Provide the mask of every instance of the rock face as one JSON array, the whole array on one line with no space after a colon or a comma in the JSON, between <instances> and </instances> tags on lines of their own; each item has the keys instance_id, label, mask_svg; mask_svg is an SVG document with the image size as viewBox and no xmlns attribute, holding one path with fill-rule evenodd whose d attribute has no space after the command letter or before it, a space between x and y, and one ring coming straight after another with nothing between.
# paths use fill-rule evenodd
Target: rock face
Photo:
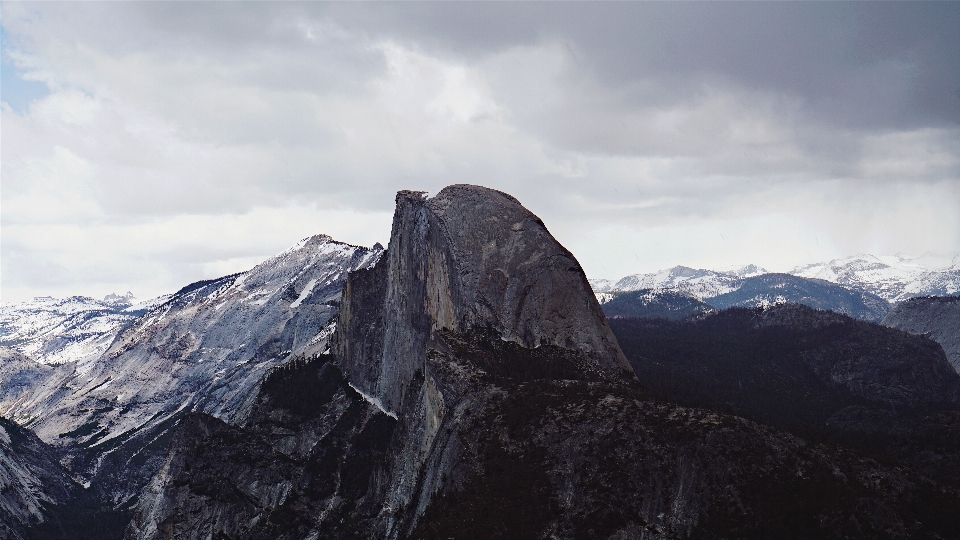
<instances>
[{"instance_id":1,"label":"rock face","mask_svg":"<svg viewBox=\"0 0 960 540\"><path fill-rule=\"evenodd\" d=\"M882 321L883 325L898 329L915 334L924 334L941 345L954 369L960 372L960 295L950 297L926 297L909 299L897 305Z\"/></svg>"},{"instance_id":2,"label":"rock face","mask_svg":"<svg viewBox=\"0 0 960 540\"><path fill-rule=\"evenodd\" d=\"M507 194L479 186L453 185L429 200L420 192L399 192L390 243L382 263L370 270L349 276L333 350L350 381L364 392L377 398L387 410L400 410L414 373L422 371L432 333L441 329L464 333L479 327L490 327L503 339L531 348L547 344L578 350L614 377L631 376L631 370L620 350L577 260L550 235L542 221Z\"/></svg>"},{"instance_id":3,"label":"rock face","mask_svg":"<svg viewBox=\"0 0 960 540\"><path fill-rule=\"evenodd\" d=\"M64 503L71 499L80 488L71 478L68 472L58 463L54 453L31 432L0 416L0 538L17 539L27 538L27 528L51 521L50 507Z\"/></svg>"},{"instance_id":4,"label":"rock face","mask_svg":"<svg viewBox=\"0 0 960 540\"><path fill-rule=\"evenodd\" d=\"M310 538L322 533L324 538L343 538L365 525L356 515L358 511L366 515L383 499L372 476L381 471L379 466L397 420L383 414L348 385L339 370L325 359L303 362L293 362L273 372L263 384L246 427L232 425L204 413L188 414L176 429L161 475L156 475L140 500L125 536L130 539L169 538L184 540L215 538Z\"/></svg>"}]
</instances>

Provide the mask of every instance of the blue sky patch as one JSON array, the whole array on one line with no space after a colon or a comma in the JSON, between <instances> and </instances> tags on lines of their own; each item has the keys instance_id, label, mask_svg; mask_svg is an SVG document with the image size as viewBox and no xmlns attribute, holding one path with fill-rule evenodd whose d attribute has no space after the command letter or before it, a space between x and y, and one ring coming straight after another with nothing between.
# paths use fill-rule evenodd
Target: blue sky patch
<instances>
[{"instance_id":1,"label":"blue sky patch","mask_svg":"<svg viewBox=\"0 0 960 540\"><path fill-rule=\"evenodd\" d=\"M29 104L50 94L50 90L46 83L22 79L23 74L10 60L4 46L4 54L0 55L0 100L7 103L18 115L22 115L27 111Z\"/></svg>"}]
</instances>

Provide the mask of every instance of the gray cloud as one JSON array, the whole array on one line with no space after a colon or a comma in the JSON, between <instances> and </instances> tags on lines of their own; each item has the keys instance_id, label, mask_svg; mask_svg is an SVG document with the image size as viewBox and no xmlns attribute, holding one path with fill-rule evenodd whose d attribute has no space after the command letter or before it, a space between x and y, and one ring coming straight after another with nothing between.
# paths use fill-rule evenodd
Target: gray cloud
<instances>
[{"instance_id":1,"label":"gray cloud","mask_svg":"<svg viewBox=\"0 0 960 540\"><path fill-rule=\"evenodd\" d=\"M552 39L566 43L579 63L611 86L627 86L639 80L658 79L665 81L661 99L688 97L699 89L688 85L691 76L714 78L754 89L797 96L824 118L843 124L867 127L909 127L960 123L960 32L960 7L951 2L826 3L786 2L698 3L632 2L616 3L504 4L482 3L370 4L342 8L338 15L361 28L371 24L387 35L398 35L436 51L475 57L516 46Z\"/></svg>"},{"instance_id":2,"label":"gray cloud","mask_svg":"<svg viewBox=\"0 0 960 540\"><path fill-rule=\"evenodd\" d=\"M3 108L3 300L54 286L79 292L127 288L163 292L189 281L235 271L312 233L326 232L358 244L385 240L395 190L437 190L454 182L479 183L511 192L541 215L593 275L617 275L681 263L694 266L755 262L776 268L857 251L958 251L960 243L960 3L435 3L3 3L4 58L27 78L44 81L51 91L27 107Z\"/></svg>"}]
</instances>

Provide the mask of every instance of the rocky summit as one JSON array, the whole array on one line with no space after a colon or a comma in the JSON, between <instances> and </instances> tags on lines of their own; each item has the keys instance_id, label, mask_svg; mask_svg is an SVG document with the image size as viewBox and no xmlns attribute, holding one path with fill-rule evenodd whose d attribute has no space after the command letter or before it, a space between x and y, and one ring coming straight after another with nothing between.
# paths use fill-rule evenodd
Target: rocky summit
<instances>
[{"instance_id":1,"label":"rocky summit","mask_svg":"<svg viewBox=\"0 0 960 540\"><path fill-rule=\"evenodd\" d=\"M333 352L351 381L390 410L402 409L413 374L422 371L435 331L444 329L459 333L487 327L501 338L527 348L554 345L578 351L612 377L632 376L631 370L616 341L576 259L550 235L542 221L507 194L478 186L458 185L447 187L431 200L419 192L399 192L390 243L381 265L348 276Z\"/></svg>"},{"instance_id":2,"label":"rocky summit","mask_svg":"<svg viewBox=\"0 0 960 540\"><path fill-rule=\"evenodd\" d=\"M694 319L637 323L618 317L612 330L576 258L553 238L541 220L506 193L478 186L453 185L430 198L415 190L398 192L389 246L368 250L316 237L248 273L191 285L120 330L80 393L66 386L64 398L84 420L61 423L71 431L53 436L57 418L69 418L52 393L43 393L46 408L27 408L19 390L4 397L20 411L38 411L34 425L53 447L21 430L31 445L0 444L4 467L25 480L0 503L32 506L4 524L15 538L191 539L422 539L960 538L960 499L955 474L959 379L936 342L839 315L793 306L700 312ZM872 418L890 417L904 426L885 447L848 444L843 425L861 428ZM53 366L29 371L29 357L8 353L33 404L36 381L52 380ZM811 419L829 426L813 431L763 410L767 403L789 413L821 405ZM742 390L744 381L788 390L801 383L792 394ZM150 388L154 377L164 385L121 401L133 385ZM122 376L110 374L110 367L139 366ZM702 343L725 350L702 352Z\"/></svg>"}]
</instances>

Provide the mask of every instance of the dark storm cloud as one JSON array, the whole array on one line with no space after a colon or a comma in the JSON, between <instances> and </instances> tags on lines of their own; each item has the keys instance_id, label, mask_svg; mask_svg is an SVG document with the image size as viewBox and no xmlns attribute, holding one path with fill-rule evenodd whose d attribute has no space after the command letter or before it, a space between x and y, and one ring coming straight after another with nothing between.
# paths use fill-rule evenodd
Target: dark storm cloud
<instances>
[{"instance_id":1,"label":"dark storm cloud","mask_svg":"<svg viewBox=\"0 0 960 540\"><path fill-rule=\"evenodd\" d=\"M298 24L329 21L327 31L335 35L337 26L376 38L398 39L417 44L435 54L476 59L513 47L552 39L565 44L577 62L611 87L626 86L641 80L660 80L659 100L665 105L699 89L689 81L705 80L734 83L764 92L779 92L801 98L810 111L825 120L857 128L897 128L960 124L960 3L956 2L676 2L611 2L513 3L489 2L292 3L241 4L144 2L73 9L92 17L113 22L117 30L94 38L115 49L169 50L178 55L196 51L223 57L262 53L264 47L287 50L292 56L323 46L327 77L320 81L281 63L263 79L296 80L315 90L334 83L362 80L383 69L382 60L375 52L359 50L318 28L315 42L295 31ZM633 96L638 103L649 100L651 96L640 92ZM135 40L123 29L136 29ZM342 55L330 54L341 43Z\"/></svg>"},{"instance_id":2,"label":"dark storm cloud","mask_svg":"<svg viewBox=\"0 0 960 540\"><path fill-rule=\"evenodd\" d=\"M806 106L822 119L857 128L906 128L927 125L955 125L960 123L960 2L859 3L793 2L708 3L678 2L519 4L471 3L401 3L327 6L323 12L346 25L410 40L434 51L475 57L511 47L553 38L566 44L577 61L611 86L621 86L645 79L661 79L664 91L657 98L668 102L698 89L689 85L691 78L733 82L755 90L780 92L801 98Z\"/></svg>"}]
</instances>

